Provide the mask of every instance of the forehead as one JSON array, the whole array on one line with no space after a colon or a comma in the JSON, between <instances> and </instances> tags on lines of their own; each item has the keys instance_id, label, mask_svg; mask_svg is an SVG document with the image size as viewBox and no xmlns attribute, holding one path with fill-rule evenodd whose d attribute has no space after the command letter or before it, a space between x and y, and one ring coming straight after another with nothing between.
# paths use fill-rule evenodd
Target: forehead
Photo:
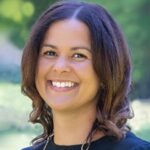
<instances>
[{"instance_id":1,"label":"forehead","mask_svg":"<svg viewBox=\"0 0 150 150\"><path fill-rule=\"evenodd\" d=\"M87 25L80 21L76 19L65 19L67 20L63 20L57 21L51 24L49 28L46 33L45 37L44 38L44 43L48 44L49 42L53 44L58 44L64 43L69 45L70 44L82 44L91 45L90 32L87 26Z\"/></svg>"}]
</instances>

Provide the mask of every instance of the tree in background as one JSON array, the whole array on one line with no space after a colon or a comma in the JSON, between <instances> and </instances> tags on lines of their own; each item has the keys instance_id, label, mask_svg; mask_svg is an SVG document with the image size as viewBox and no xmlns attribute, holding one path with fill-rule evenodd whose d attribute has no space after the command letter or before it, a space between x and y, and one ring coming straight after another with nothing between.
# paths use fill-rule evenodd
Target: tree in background
<instances>
[{"instance_id":1,"label":"tree in background","mask_svg":"<svg viewBox=\"0 0 150 150\"><path fill-rule=\"evenodd\" d=\"M115 3L114 6L109 3L109 7L112 12L116 17L121 25L125 33L128 40L129 46L131 50L131 53L133 61L133 70L134 68L133 77L133 82L134 94L137 97L141 98L145 98L150 97L150 69L148 64L150 55L150 44L149 40L150 36L150 29L149 31L150 23L150 1L148 0L131 0L133 1L127 0L114 0Z\"/></svg>"},{"instance_id":2,"label":"tree in background","mask_svg":"<svg viewBox=\"0 0 150 150\"><path fill-rule=\"evenodd\" d=\"M2 30L7 33L9 37L18 47L22 49L31 29L33 23L37 18L42 11L48 7L51 3L55 2L55 0L44 0L40 1L34 0L12 0L14 1L8 0L1 0L0 3L0 23L1 21L0 27L0 31L2 31Z\"/></svg>"},{"instance_id":3,"label":"tree in background","mask_svg":"<svg viewBox=\"0 0 150 150\"><path fill-rule=\"evenodd\" d=\"M106 0L87 0L85 1L100 3L110 11L119 23L125 34L128 40L129 46L131 50L131 53L133 61L133 93L132 97L146 98L150 97L150 71L148 63L149 63L150 51L150 41L149 43L150 35L150 29L149 31L150 23L150 0L112 0L114 1ZM1 17L0 31L4 31L8 34L10 38L16 45L22 49L31 29L32 25L41 13L44 10L52 3L57 0L44 0L40 1L34 0L0 0L0 19Z\"/></svg>"}]
</instances>

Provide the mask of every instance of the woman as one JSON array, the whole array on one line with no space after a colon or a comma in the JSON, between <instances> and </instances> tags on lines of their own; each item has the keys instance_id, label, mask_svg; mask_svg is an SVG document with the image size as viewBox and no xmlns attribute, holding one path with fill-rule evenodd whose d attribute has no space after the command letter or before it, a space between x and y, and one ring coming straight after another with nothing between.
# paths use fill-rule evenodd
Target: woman
<instances>
[{"instance_id":1,"label":"woman","mask_svg":"<svg viewBox=\"0 0 150 150\"><path fill-rule=\"evenodd\" d=\"M126 43L118 26L109 13L99 5L80 2L61 1L53 5L44 12L34 25L30 38L25 47L22 60L22 89L23 93L32 99L33 106L33 110L30 115L30 121L33 123L40 123L44 129L43 134L34 139L32 146L23 150L61 150L65 149L72 150L97 150L101 149L106 150L150 150L150 143L149 143L138 138L129 131L126 125L127 120L132 117L132 113L130 107L128 99L128 95L131 83L131 64L130 55Z\"/></svg>"}]
</instances>

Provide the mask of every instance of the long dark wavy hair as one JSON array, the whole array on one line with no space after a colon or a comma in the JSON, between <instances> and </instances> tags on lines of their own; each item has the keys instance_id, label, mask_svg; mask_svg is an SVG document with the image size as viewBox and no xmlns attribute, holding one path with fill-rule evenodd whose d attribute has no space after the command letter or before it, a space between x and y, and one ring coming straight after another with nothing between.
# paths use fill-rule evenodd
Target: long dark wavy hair
<instances>
[{"instance_id":1,"label":"long dark wavy hair","mask_svg":"<svg viewBox=\"0 0 150 150\"><path fill-rule=\"evenodd\" d=\"M73 17L78 20L86 24L89 29L91 38L92 47L93 67L96 73L100 80L100 88L98 92L97 115L96 119L94 123L93 127L100 130L104 132L105 135L112 135L118 138L121 139L126 131L126 122L131 116L131 111L128 96L130 90L131 82L131 64L130 53L128 49L127 45L122 33L117 24L109 13L100 5L82 2L64 1L59 1L48 8L39 18L36 22L32 29L30 37L25 46L22 59L22 92L29 97L32 101L33 110L30 114L30 121L33 123L40 123L43 128L43 133L39 136L33 139L33 143L40 142L47 139L47 137L53 133L53 119L51 111L51 108L47 107L47 106L37 90L35 83L35 79L36 71L40 48L46 33L49 28L54 22L62 20L69 19Z\"/></svg>"}]
</instances>

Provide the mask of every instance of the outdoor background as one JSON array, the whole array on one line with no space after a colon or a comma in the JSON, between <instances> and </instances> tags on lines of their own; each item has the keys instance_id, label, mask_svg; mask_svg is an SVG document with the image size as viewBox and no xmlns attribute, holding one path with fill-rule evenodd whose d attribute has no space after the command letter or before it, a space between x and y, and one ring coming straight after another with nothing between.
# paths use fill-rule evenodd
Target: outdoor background
<instances>
[{"instance_id":1,"label":"outdoor background","mask_svg":"<svg viewBox=\"0 0 150 150\"><path fill-rule=\"evenodd\" d=\"M29 145L30 140L41 132L40 126L34 125L28 123L28 117L29 113L32 109L31 106L31 102L28 98L21 94L20 89L20 83L21 79L20 70L20 64L22 52L23 48L31 30L32 25L42 11L46 9L54 0L0 0L0 146L2 150L20 150L21 148ZM132 103L133 108L135 111L135 117L132 121L128 122L131 127L132 131L142 138L146 140L150 141L150 40L150 0L93 0L93 2L99 3L105 7L115 18L120 25L127 39L131 52L133 64L133 82L132 91L130 95Z\"/></svg>"}]
</instances>

